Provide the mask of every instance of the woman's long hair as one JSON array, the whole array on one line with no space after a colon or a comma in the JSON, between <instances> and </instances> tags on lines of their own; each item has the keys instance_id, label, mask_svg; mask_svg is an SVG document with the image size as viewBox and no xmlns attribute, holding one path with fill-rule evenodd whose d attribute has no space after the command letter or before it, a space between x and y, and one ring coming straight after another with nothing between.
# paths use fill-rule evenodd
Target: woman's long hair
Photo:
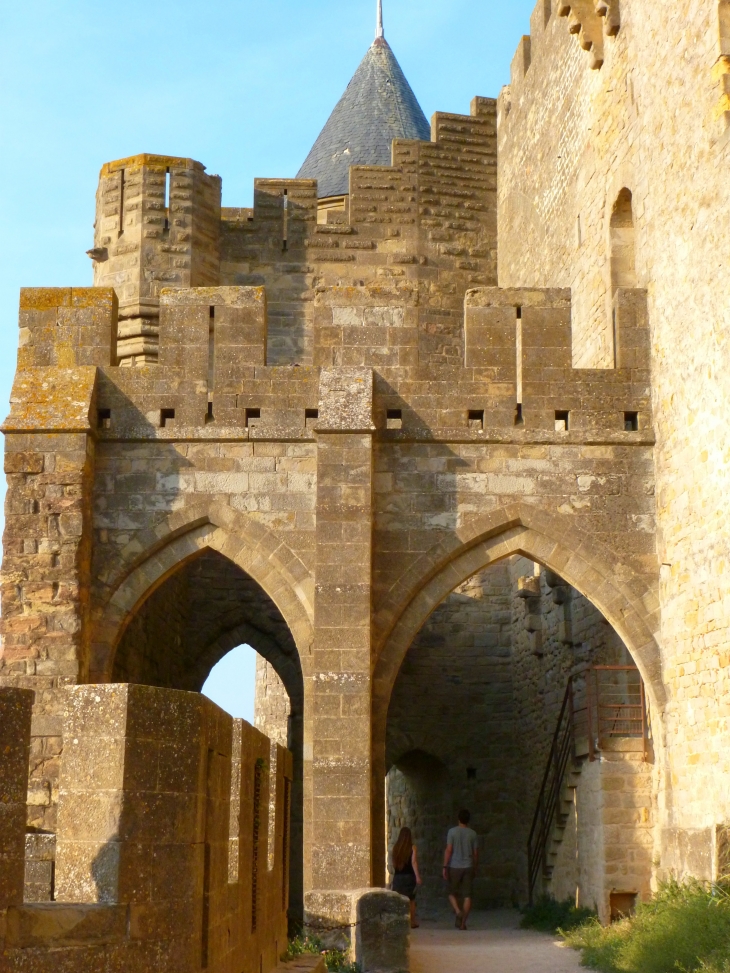
<instances>
[{"instance_id":1,"label":"woman's long hair","mask_svg":"<svg viewBox=\"0 0 730 973\"><path fill-rule=\"evenodd\" d=\"M393 849L393 864L396 872L401 871L409 862L412 856L413 850L413 843L411 830L406 827L402 827L399 837Z\"/></svg>"}]
</instances>

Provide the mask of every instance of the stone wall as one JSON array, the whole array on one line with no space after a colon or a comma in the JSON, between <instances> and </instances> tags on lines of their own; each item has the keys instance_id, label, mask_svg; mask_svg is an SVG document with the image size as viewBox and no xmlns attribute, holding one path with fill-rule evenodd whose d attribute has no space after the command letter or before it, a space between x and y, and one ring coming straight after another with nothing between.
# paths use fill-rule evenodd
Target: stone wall
<instances>
[{"instance_id":1,"label":"stone wall","mask_svg":"<svg viewBox=\"0 0 730 973\"><path fill-rule=\"evenodd\" d=\"M256 657L256 677L254 726L271 739L283 746L288 746L289 724L291 712L291 703L284 684L271 664L260 655Z\"/></svg>"},{"instance_id":2,"label":"stone wall","mask_svg":"<svg viewBox=\"0 0 730 973\"><path fill-rule=\"evenodd\" d=\"M572 802L562 841L558 847L551 877L544 889L560 902L570 898L580 906L596 910L604 924L611 920L611 897L613 893L635 895L637 902L649 900L652 892L651 877L655 838L653 832L656 816L654 807L651 764L645 762L642 754L603 749L600 760L593 762L581 761L571 793Z\"/></svg>"},{"instance_id":3,"label":"stone wall","mask_svg":"<svg viewBox=\"0 0 730 973\"><path fill-rule=\"evenodd\" d=\"M665 836L662 872L712 874L713 834L729 815L727 718L729 597L727 558L728 435L720 404L729 398L727 327L730 309L717 284L730 199L724 174L730 149L727 133L727 33L715 0L694 0L682 8L621 0L620 17L606 34L600 18L587 11L578 38L555 2L546 24L541 2L532 21L531 55L516 67L510 88L501 94L499 113L500 197L499 283L571 287L574 301L574 360L581 365L611 365L614 359L611 307L618 245L626 255L628 220L619 228L614 214L623 190L630 190L637 285L648 287L652 346L652 389L655 406L658 550L662 571L662 644L668 697L666 782L672 781L661 821ZM596 70L580 42L589 31L601 45L603 64Z\"/></svg>"},{"instance_id":4,"label":"stone wall","mask_svg":"<svg viewBox=\"0 0 730 973\"><path fill-rule=\"evenodd\" d=\"M292 775L291 756L248 725L232 719L200 695L124 684L59 690L66 746L62 762L53 903L24 905L22 852L25 836L24 814L0 818L3 867L0 885L0 960L5 971L97 968L99 963L112 963L126 970L275 969L287 937L288 867L291 839L288 820ZM27 742L30 730L30 692L5 689L0 690L0 726L14 729L14 747L25 759L1 762L0 789L10 798L24 792L27 782ZM19 710L27 702L24 729ZM11 848L21 851L20 860L12 857Z\"/></svg>"}]
</instances>

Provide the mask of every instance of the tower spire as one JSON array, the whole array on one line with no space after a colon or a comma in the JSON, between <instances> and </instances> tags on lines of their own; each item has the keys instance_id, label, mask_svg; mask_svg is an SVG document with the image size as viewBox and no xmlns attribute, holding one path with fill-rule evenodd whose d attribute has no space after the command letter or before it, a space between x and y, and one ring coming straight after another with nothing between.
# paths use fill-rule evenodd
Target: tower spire
<instances>
[{"instance_id":1,"label":"tower spire","mask_svg":"<svg viewBox=\"0 0 730 973\"><path fill-rule=\"evenodd\" d=\"M376 40L384 38L383 13L382 0L378 0L377 9L377 19Z\"/></svg>"}]
</instances>

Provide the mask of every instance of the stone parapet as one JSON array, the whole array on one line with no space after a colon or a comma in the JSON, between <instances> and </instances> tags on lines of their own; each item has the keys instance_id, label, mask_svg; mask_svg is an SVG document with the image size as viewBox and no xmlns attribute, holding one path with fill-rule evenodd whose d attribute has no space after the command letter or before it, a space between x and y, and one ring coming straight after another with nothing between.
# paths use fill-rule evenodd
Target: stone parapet
<instances>
[{"instance_id":1,"label":"stone parapet","mask_svg":"<svg viewBox=\"0 0 730 973\"><path fill-rule=\"evenodd\" d=\"M102 950L129 970L185 970L274 969L286 945L290 843L289 813L292 772L291 755L242 721L234 721L201 695L128 685L78 686L59 692L65 744L61 770L53 903L23 903L22 874L31 862L23 857L28 750L16 710L26 708L26 743L30 740L30 691L0 689L0 733L13 731L13 745L2 752L19 751L14 785L3 783L3 803L12 812L14 798L20 815L0 815L0 845L3 857L0 909L6 909L0 955L3 971L52 970L58 962L92 966ZM1 767L5 779L15 764L4 757ZM39 860L38 848L32 847L33 861Z\"/></svg>"}]
</instances>

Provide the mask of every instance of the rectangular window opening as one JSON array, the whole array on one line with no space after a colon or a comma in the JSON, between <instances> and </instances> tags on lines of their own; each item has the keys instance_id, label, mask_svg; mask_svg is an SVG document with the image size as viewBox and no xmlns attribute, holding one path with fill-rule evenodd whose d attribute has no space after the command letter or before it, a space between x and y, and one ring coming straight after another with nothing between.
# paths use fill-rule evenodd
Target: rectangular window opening
<instances>
[{"instance_id":1,"label":"rectangular window opening","mask_svg":"<svg viewBox=\"0 0 730 973\"><path fill-rule=\"evenodd\" d=\"M555 412L555 431L561 432L565 432L569 431L570 419L570 415L569 411L561 411L559 410Z\"/></svg>"},{"instance_id":2,"label":"rectangular window opening","mask_svg":"<svg viewBox=\"0 0 730 973\"><path fill-rule=\"evenodd\" d=\"M639 430L639 416L638 412L629 411L624 413L624 430L628 432L634 432Z\"/></svg>"},{"instance_id":3,"label":"rectangular window opening","mask_svg":"<svg viewBox=\"0 0 730 973\"><path fill-rule=\"evenodd\" d=\"M260 420L261 416L261 410L258 408L247 408L245 411L245 423L246 427L254 425L256 420Z\"/></svg>"},{"instance_id":4,"label":"rectangular window opening","mask_svg":"<svg viewBox=\"0 0 730 973\"><path fill-rule=\"evenodd\" d=\"M305 409L305 427L308 427L318 420L319 416L319 409Z\"/></svg>"},{"instance_id":5,"label":"rectangular window opening","mask_svg":"<svg viewBox=\"0 0 730 973\"><path fill-rule=\"evenodd\" d=\"M469 410L468 415L469 429L483 430L484 428L485 410Z\"/></svg>"},{"instance_id":6,"label":"rectangular window opening","mask_svg":"<svg viewBox=\"0 0 730 973\"><path fill-rule=\"evenodd\" d=\"M170 169L167 167L165 177L165 194L164 198L165 216L165 220L164 229L167 231L170 227L170 200L171 178Z\"/></svg>"},{"instance_id":7,"label":"rectangular window opening","mask_svg":"<svg viewBox=\"0 0 730 973\"><path fill-rule=\"evenodd\" d=\"M611 923L618 922L635 914L638 897L638 893L634 892L611 892L609 901L610 907L610 919Z\"/></svg>"},{"instance_id":8,"label":"rectangular window opening","mask_svg":"<svg viewBox=\"0 0 730 973\"><path fill-rule=\"evenodd\" d=\"M102 408L98 410L97 417L97 426L101 429L109 429L111 426L111 410L106 408Z\"/></svg>"},{"instance_id":9,"label":"rectangular window opening","mask_svg":"<svg viewBox=\"0 0 730 973\"><path fill-rule=\"evenodd\" d=\"M162 409L160 413L160 427L164 428L165 427L174 423L175 419L175 409Z\"/></svg>"},{"instance_id":10,"label":"rectangular window opening","mask_svg":"<svg viewBox=\"0 0 730 973\"><path fill-rule=\"evenodd\" d=\"M516 404L515 421L515 426L520 426L524 425L523 407L521 403Z\"/></svg>"},{"instance_id":11,"label":"rectangular window opening","mask_svg":"<svg viewBox=\"0 0 730 973\"><path fill-rule=\"evenodd\" d=\"M402 410L398 409L388 409L386 415L386 429L401 429L403 424L402 419Z\"/></svg>"},{"instance_id":12,"label":"rectangular window opening","mask_svg":"<svg viewBox=\"0 0 730 973\"><path fill-rule=\"evenodd\" d=\"M209 400L207 408L206 422L213 422L215 417L214 416L214 404L212 400Z\"/></svg>"}]
</instances>

